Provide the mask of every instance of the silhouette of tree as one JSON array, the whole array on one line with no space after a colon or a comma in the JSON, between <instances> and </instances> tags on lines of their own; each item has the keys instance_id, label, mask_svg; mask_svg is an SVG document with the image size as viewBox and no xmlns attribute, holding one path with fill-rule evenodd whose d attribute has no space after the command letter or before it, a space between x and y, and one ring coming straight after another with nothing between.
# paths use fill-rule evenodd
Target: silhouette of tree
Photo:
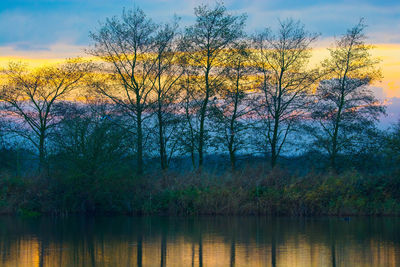
<instances>
[{"instance_id":1,"label":"silhouette of tree","mask_svg":"<svg viewBox=\"0 0 400 267\"><path fill-rule=\"evenodd\" d=\"M198 131L196 143L196 147L199 159L198 164L199 170L202 167L205 144L207 134L206 119L208 115L210 98L216 95L223 83L224 65L227 61L226 49L232 46L234 42L243 36L243 29L246 19L245 15L235 16L227 13L226 8L221 3L217 3L215 7L211 8L206 5L201 5L195 8L196 23L186 28L181 43L180 48L186 59L186 68L192 69L193 77L190 95L195 103L195 113L198 118L191 121L196 124L194 128Z\"/></svg>"},{"instance_id":2,"label":"silhouette of tree","mask_svg":"<svg viewBox=\"0 0 400 267\"><path fill-rule=\"evenodd\" d=\"M364 43L366 38L364 34L365 25L362 20L339 39L337 40L334 48L330 49L330 58L322 62L323 72L327 75L327 79L321 82L316 90L314 104L312 107L312 118L316 124L311 133L320 147L328 153L331 168L337 171L337 157L339 153L349 151L360 143L369 129L373 128L381 115L385 113L385 107L377 100L369 86L373 81L381 76L379 70L375 67L379 61L371 56L369 51L372 47Z\"/></svg>"},{"instance_id":3,"label":"silhouette of tree","mask_svg":"<svg viewBox=\"0 0 400 267\"><path fill-rule=\"evenodd\" d=\"M254 68L250 67L249 52L249 47L245 42L241 42L226 51L230 59L225 69L225 83L218 92L218 100L213 102L211 106L211 119L215 133L214 142L216 146L223 145L228 151L229 156L232 169L235 169L236 163L236 152L244 146L246 138L245 130L249 128L252 123L246 117L251 111L251 104L252 98L250 92L252 84L251 75L254 75Z\"/></svg>"},{"instance_id":4,"label":"silhouette of tree","mask_svg":"<svg viewBox=\"0 0 400 267\"><path fill-rule=\"evenodd\" d=\"M97 77L91 82L91 86L99 93L105 95L129 114L135 123L136 164L137 174L141 175L143 171L144 122L150 117L149 111L150 107L150 94L153 88L153 85L151 77L156 70L158 60L154 40L157 34L157 30L159 26L149 19L141 9L137 8L132 10L124 10L121 18L113 17L107 20L96 33L90 33L90 35L95 44L87 52L101 59L107 64L101 65L102 77Z\"/></svg>"},{"instance_id":5,"label":"silhouette of tree","mask_svg":"<svg viewBox=\"0 0 400 267\"><path fill-rule=\"evenodd\" d=\"M172 156L176 151L179 131L177 130L181 121L181 117L179 113L179 103L181 96L182 87L178 84L184 72L184 69L181 63L180 56L177 50L177 42L178 25L176 20L171 24L166 24L160 29L155 37L154 42L156 61L156 66L153 74L150 79L153 87L152 100L152 110L155 114L156 118L159 153L161 169L167 169Z\"/></svg>"},{"instance_id":6,"label":"silhouette of tree","mask_svg":"<svg viewBox=\"0 0 400 267\"><path fill-rule=\"evenodd\" d=\"M261 82L260 87L262 95L260 98L260 106L258 109L262 124L261 128L266 139L267 147L271 154L271 166L274 167L285 143L286 143L289 134L296 129L295 125L303 116L306 110L307 100L308 95L319 76L317 70L313 69L309 70L307 66L311 53L311 49L310 45L317 39L318 35L307 32L302 24L291 19L280 22L279 29L275 36L269 28L254 38L254 45L255 49L254 56L255 63L259 70Z\"/></svg>"},{"instance_id":7,"label":"silhouette of tree","mask_svg":"<svg viewBox=\"0 0 400 267\"><path fill-rule=\"evenodd\" d=\"M59 119L56 114L54 108L57 102L62 100L73 90L79 86L79 83L92 67L90 63L81 61L80 59L72 59L63 64L55 66L47 66L32 70L27 66L20 63L10 63L8 67L4 72L7 80L5 85L0 89L0 98L3 102L2 109L7 112L7 116L10 127L9 130L21 137L27 139L38 149L39 159L39 170L42 170L45 164L46 156L46 141L50 130L58 123Z\"/></svg>"}]
</instances>

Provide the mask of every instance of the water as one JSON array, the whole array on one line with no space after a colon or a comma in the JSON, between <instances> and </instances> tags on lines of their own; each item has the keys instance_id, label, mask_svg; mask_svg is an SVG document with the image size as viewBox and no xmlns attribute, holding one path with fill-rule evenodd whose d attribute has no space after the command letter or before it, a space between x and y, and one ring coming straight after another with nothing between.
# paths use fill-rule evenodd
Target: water
<instances>
[{"instance_id":1,"label":"water","mask_svg":"<svg viewBox=\"0 0 400 267\"><path fill-rule=\"evenodd\" d=\"M355 266L400 266L400 218L370 218L364 217L347 220L336 218L278 218L252 217L209 217L187 218L149 217L50 218L26 219L11 217L0 217L0 266L10 267L25 266L94 266L98 267L109 266L222 266Z\"/></svg>"}]
</instances>

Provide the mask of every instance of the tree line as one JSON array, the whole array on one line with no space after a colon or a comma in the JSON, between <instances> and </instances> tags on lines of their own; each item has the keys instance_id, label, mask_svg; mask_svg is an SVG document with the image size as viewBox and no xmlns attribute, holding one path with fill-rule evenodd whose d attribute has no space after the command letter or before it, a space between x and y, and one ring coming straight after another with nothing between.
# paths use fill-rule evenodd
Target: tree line
<instances>
[{"instance_id":1,"label":"tree line","mask_svg":"<svg viewBox=\"0 0 400 267\"><path fill-rule=\"evenodd\" d=\"M365 24L362 19L344 34L336 39L329 51L330 56L315 66L311 65L312 48L320 35L306 30L301 22L290 19L280 21L277 31L269 29L251 35L245 32L246 16L231 14L223 4L217 3L213 6L201 5L194 9L195 23L181 29L179 17L167 23L156 23L139 8L124 10L121 16L106 19L90 36L92 43L86 51L93 59L87 60L80 58L67 60L64 64L33 69L20 63L11 63L3 72L3 84L0 91L2 115L2 133L9 141L13 135L28 140L37 151L40 172L49 167L49 159L57 155L94 175L108 164L132 156L136 172L139 176L144 173L146 159L157 152L160 168L166 170L175 157L189 156L194 169L203 169L205 155L211 151L223 151L228 155L232 169L236 168L238 154L261 151L267 155L272 168L278 164L279 157L286 151L307 150L314 148L328 156L330 169L337 170L340 155L364 150L377 144L376 138L383 138L376 125L380 117L385 114L385 106L373 94L370 84L382 77L378 67L379 61L370 54L372 46L366 43ZM398 156L399 132L395 125L392 136L386 137L394 154Z\"/></svg>"}]
</instances>

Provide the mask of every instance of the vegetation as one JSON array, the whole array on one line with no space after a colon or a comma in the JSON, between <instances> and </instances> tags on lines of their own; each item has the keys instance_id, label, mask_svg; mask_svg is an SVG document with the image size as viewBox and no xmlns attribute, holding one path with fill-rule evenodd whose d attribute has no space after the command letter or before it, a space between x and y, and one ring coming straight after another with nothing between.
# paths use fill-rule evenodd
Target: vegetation
<instances>
[{"instance_id":1,"label":"vegetation","mask_svg":"<svg viewBox=\"0 0 400 267\"><path fill-rule=\"evenodd\" d=\"M277 160L290 133L297 128L296 123L304 117L305 108L309 100L308 96L313 85L319 77L318 70L308 70L307 65L308 61L311 56L310 49L310 45L317 39L317 35L306 32L303 25L292 20L281 22L277 35L272 34L268 29L257 37L254 42L257 49L255 53L256 65L259 69L261 78L260 88L262 92L262 98L258 113L263 125L263 134L265 137L268 149L271 154L271 166L273 167L277 164Z\"/></svg>"},{"instance_id":2,"label":"vegetation","mask_svg":"<svg viewBox=\"0 0 400 267\"><path fill-rule=\"evenodd\" d=\"M166 173L156 176L131 177L123 165L118 164L118 170L107 167L95 176L76 170L70 170L67 174L62 172L49 178L43 177L17 177L3 176L1 183L0 209L1 213L38 214L42 213L64 215L73 213L144 214L193 215L203 214L292 215L296 216L319 215L400 215L400 176L372 175L363 175L355 171L349 171L339 175L310 173L304 176L295 175L280 169L265 171L260 168L250 168L234 173L228 172L222 175L191 173L186 174Z\"/></svg>"},{"instance_id":3,"label":"vegetation","mask_svg":"<svg viewBox=\"0 0 400 267\"><path fill-rule=\"evenodd\" d=\"M315 122L320 125L312 127L312 134L320 145L329 155L331 168L336 169L336 160L338 153L351 149L364 139L369 138L362 135L369 130L373 130L375 123L385 111L384 106L375 104L380 102L374 96L371 90L368 86L374 80L380 77L380 72L376 68L377 60L371 57L369 51L371 47L364 43L365 37L363 31L365 26L361 20L360 23L348 31L347 34L337 41L335 48L330 50L331 58L326 60L322 64L325 72L331 78L320 82L319 87L315 96L316 99L315 104L312 108L312 116Z\"/></svg>"},{"instance_id":4,"label":"vegetation","mask_svg":"<svg viewBox=\"0 0 400 267\"><path fill-rule=\"evenodd\" d=\"M38 149L39 159L39 171L44 167L46 154L46 141L49 131L56 125L57 121L54 107L61 98L76 87L78 83L90 69L90 65L83 63L78 60L70 60L66 64L56 67L45 67L33 71L29 71L26 66L16 63L11 63L5 73L8 79L8 83L0 89L0 98L4 104L2 109L7 112L10 118L8 122L9 127L9 131L22 137L28 140Z\"/></svg>"},{"instance_id":5,"label":"vegetation","mask_svg":"<svg viewBox=\"0 0 400 267\"><path fill-rule=\"evenodd\" d=\"M201 169L203 165L203 156L205 148L205 143L209 129L207 129L206 120L209 115L209 103L211 98L216 96L223 86L226 66L230 64L232 53L224 53L243 36L243 29L245 20L245 16L234 16L226 13L226 8L218 3L214 9L212 9L205 5L195 8L196 24L186 28L180 44L181 50L184 54L184 58L186 62L186 68L190 69L190 73L192 77L190 87L185 88L189 91L190 100L196 103L193 111L196 115L194 121L196 132L194 143L196 143L198 158L198 168Z\"/></svg>"},{"instance_id":6,"label":"vegetation","mask_svg":"<svg viewBox=\"0 0 400 267\"><path fill-rule=\"evenodd\" d=\"M308 66L313 44L319 36L306 31L302 23L289 19L281 21L275 34L269 29L250 38L244 31L246 15L231 15L221 3L213 7L203 5L195 8L196 22L180 32L178 19L162 25L154 22L140 9L124 10L122 16L109 19L90 35L94 43L86 51L97 59L96 63L73 59L61 65L32 70L27 67L13 63L5 70L0 91L1 108L0 213L16 213L26 216L35 216L44 213L58 214L79 213L174 214L283 214L287 215L400 214L399 123L384 132L376 126L386 107L375 97L369 87L380 75L376 59L369 54L371 47L365 43L365 26L362 21L338 39L330 50L330 57L316 66Z\"/></svg>"}]
</instances>

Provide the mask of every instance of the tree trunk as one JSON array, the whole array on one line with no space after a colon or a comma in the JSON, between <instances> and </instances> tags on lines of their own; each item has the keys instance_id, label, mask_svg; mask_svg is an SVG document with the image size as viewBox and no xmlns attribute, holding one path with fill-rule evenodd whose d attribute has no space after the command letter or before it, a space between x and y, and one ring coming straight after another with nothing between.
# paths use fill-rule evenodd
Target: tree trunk
<instances>
[{"instance_id":1,"label":"tree trunk","mask_svg":"<svg viewBox=\"0 0 400 267\"><path fill-rule=\"evenodd\" d=\"M271 145L271 157L270 164L273 169L276 165L277 161L276 144L276 141L277 140L273 139Z\"/></svg>"},{"instance_id":2,"label":"tree trunk","mask_svg":"<svg viewBox=\"0 0 400 267\"><path fill-rule=\"evenodd\" d=\"M341 89L341 94L340 99L337 116L336 116L334 132L332 138L332 149L330 157L330 165L331 169L337 172L337 168L336 159L338 150L337 146L338 140L339 128L341 120L341 113L344 105L345 97L345 85L346 77L344 77L342 82Z\"/></svg>"},{"instance_id":3,"label":"tree trunk","mask_svg":"<svg viewBox=\"0 0 400 267\"><path fill-rule=\"evenodd\" d=\"M160 161L161 169L164 170L168 168L166 152L166 147L164 135L164 128L163 130L164 125L163 124L162 111L160 103L159 104L158 112L159 130L159 143Z\"/></svg>"},{"instance_id":4,"label":"tree trunk","mask_svg":"<svg viewBox=\"0 0 400 267\"><path fill-rule=\"evenodd\" d=\"M232 170L233 172L236 168L236 160L235 153L232 146L233 145L230 141L229 147L229 151L230 161Z\"/></svg>"},{"instance_id":5,"label":"tree trunk","mask_svg":"<svg viewBox=\"0 0 400 267\"><path fill-rule=\"evenodd\" d=\"M271 166L273 169L276 165L278 156L277 147L278 139L279 121L279 114L275 114L274 125L273 136L271 142ZM276 113L278 113L277 111Z\"/></svg>"},{"instance_id":6,"label":"tree trunk","mask_svg":"<svg viewBox=\"0 0 400 267\"><path fill-rule=\"evenodd\" d=\"M230 132L228 148L229 150L230 159L232 171L234 171L236 166L236 160L235 153L234 144L235 138L234 140L235 134L235 122L237 118L237 113L239 98L239 90L240 70L240 62L239 62L236 79L236 88L234 102L234 108L230 123Z\"/></svg>"},{"instance_id":7,"label":"tree trunk","mask_svg":"<svg viewBox=\"0 0 400 267\"><path fill-rule=\"evenodd\" d=\"M209 85L208 72L207 70L205 77L205 84L206 94L201 108L200 115L200 120L199 139L199 145L198 149L199 157L199 163L198 167L200 171L201 170L203 166L203 158L204 138L204 126L207 109L208 102L209 98Z\"/></svg>"},{"instance_id":8,"label":"tree trunk","mask_svg":"<svg viewBox=\"0 0 400 267\"><path fill-rule=\"evenodd\" d=\"M164 128L163 111L162 109L163 105L163 97L162 93L161 76L162 69L161 65L162 61L161 58L161 54L158 58L158 80L157 78L158 86L158 91L157 100L158 108L157 113L158 117L159 129L159 143L160 157L160 161L161 169L164 170L168 168L167 164L168 166L166 151L166 141L164 137Z\"/></svg>"},{"instance_id":9,"label":"tree trunk","mask_svg":"<svg viewBox=\"0 0 400 267\"><path fill-rule=\"evenodd\" d=\"M196 167L195 160L195 155L194 148L192 145L191 149L190 154L191 152L191 158L193 169L194 171Z\"/></svg>"},{"instance_id":10,"label":"tree trunk","mask_svg":"<svg viewBox=\"0 0 400 267\"><path fill-rule=\"evenodd\" d=\"M45 151L45 132L43 129L40 133L39 140L39 172L43 171L45 168L45 156L46 158Z\"/></svg>"},{"instance_id":11,"label":"tree trunk","mask_svg":"<svg viewBox=\"0 0 400 267\"><path fill-rule=\"evenodd\" d=\"M336 152L332 151L331 155L330 156L330 166L331 170L335 172L337 171L336 160ZM333 145L333 149L336 149L335 146L336 145Z\"/></svg>"},{"instance_id":12,"label":"tree trunk","mask_svg":"<svg viewBox=\"0 0 400 267\"><path fill-rule=\"evenodd\" d=\"M277 150L278 139L279 123L281 114L280 113L281 109L282 91L282 79L284 72L284 68L282 67L281 69L279 78L277 86L278 94L276 98L277 104L275 105L274 120L274 125L273 136L271 144L271 166L273 169L276 165L279 154ZM284 63L282 63L283 67Z\"/></svg>"},{"instance_id":13,"label":"tree trunk","mask_svg":"<svg viewBox=\"0 0 400 267\"><path fill-rule=\"evenodd\" d=\"M203 155L204 137L204 130L205 112L205 106L206 106L205 102L209 100L205 98L203 106L201 110L200 126L199 133L199 148L198 146L199 162L198 167L201 171L203 164Z\"/></svg>"},{"instance_id":14,"label":"tree trunk","mask_svg":"<svg viewBox=\"0 0 400 267\"><path fill-rule=\"evenodd\" d=\"M137 113L137 157L137 173L138 175L142 175L143 173L143 141L142 122L142 116L140 108L139 109Z\"/></svg>"},{"instance_id":15,"label":"tree trunk","mask_svg":"<svg viewBox=\"0 0 400 267\"><path fill-rule=\"evenodd\" d=\"M233 115L230 126L230 134L229 138L228 147L230 159L232 171L235 170L236 161L234 145L234 133L235 135L234 128L234 122L236 114L236 107L235 108L234 115ZM236 106L236 104L234 105Z\"/></svg>"}]
</instances>

